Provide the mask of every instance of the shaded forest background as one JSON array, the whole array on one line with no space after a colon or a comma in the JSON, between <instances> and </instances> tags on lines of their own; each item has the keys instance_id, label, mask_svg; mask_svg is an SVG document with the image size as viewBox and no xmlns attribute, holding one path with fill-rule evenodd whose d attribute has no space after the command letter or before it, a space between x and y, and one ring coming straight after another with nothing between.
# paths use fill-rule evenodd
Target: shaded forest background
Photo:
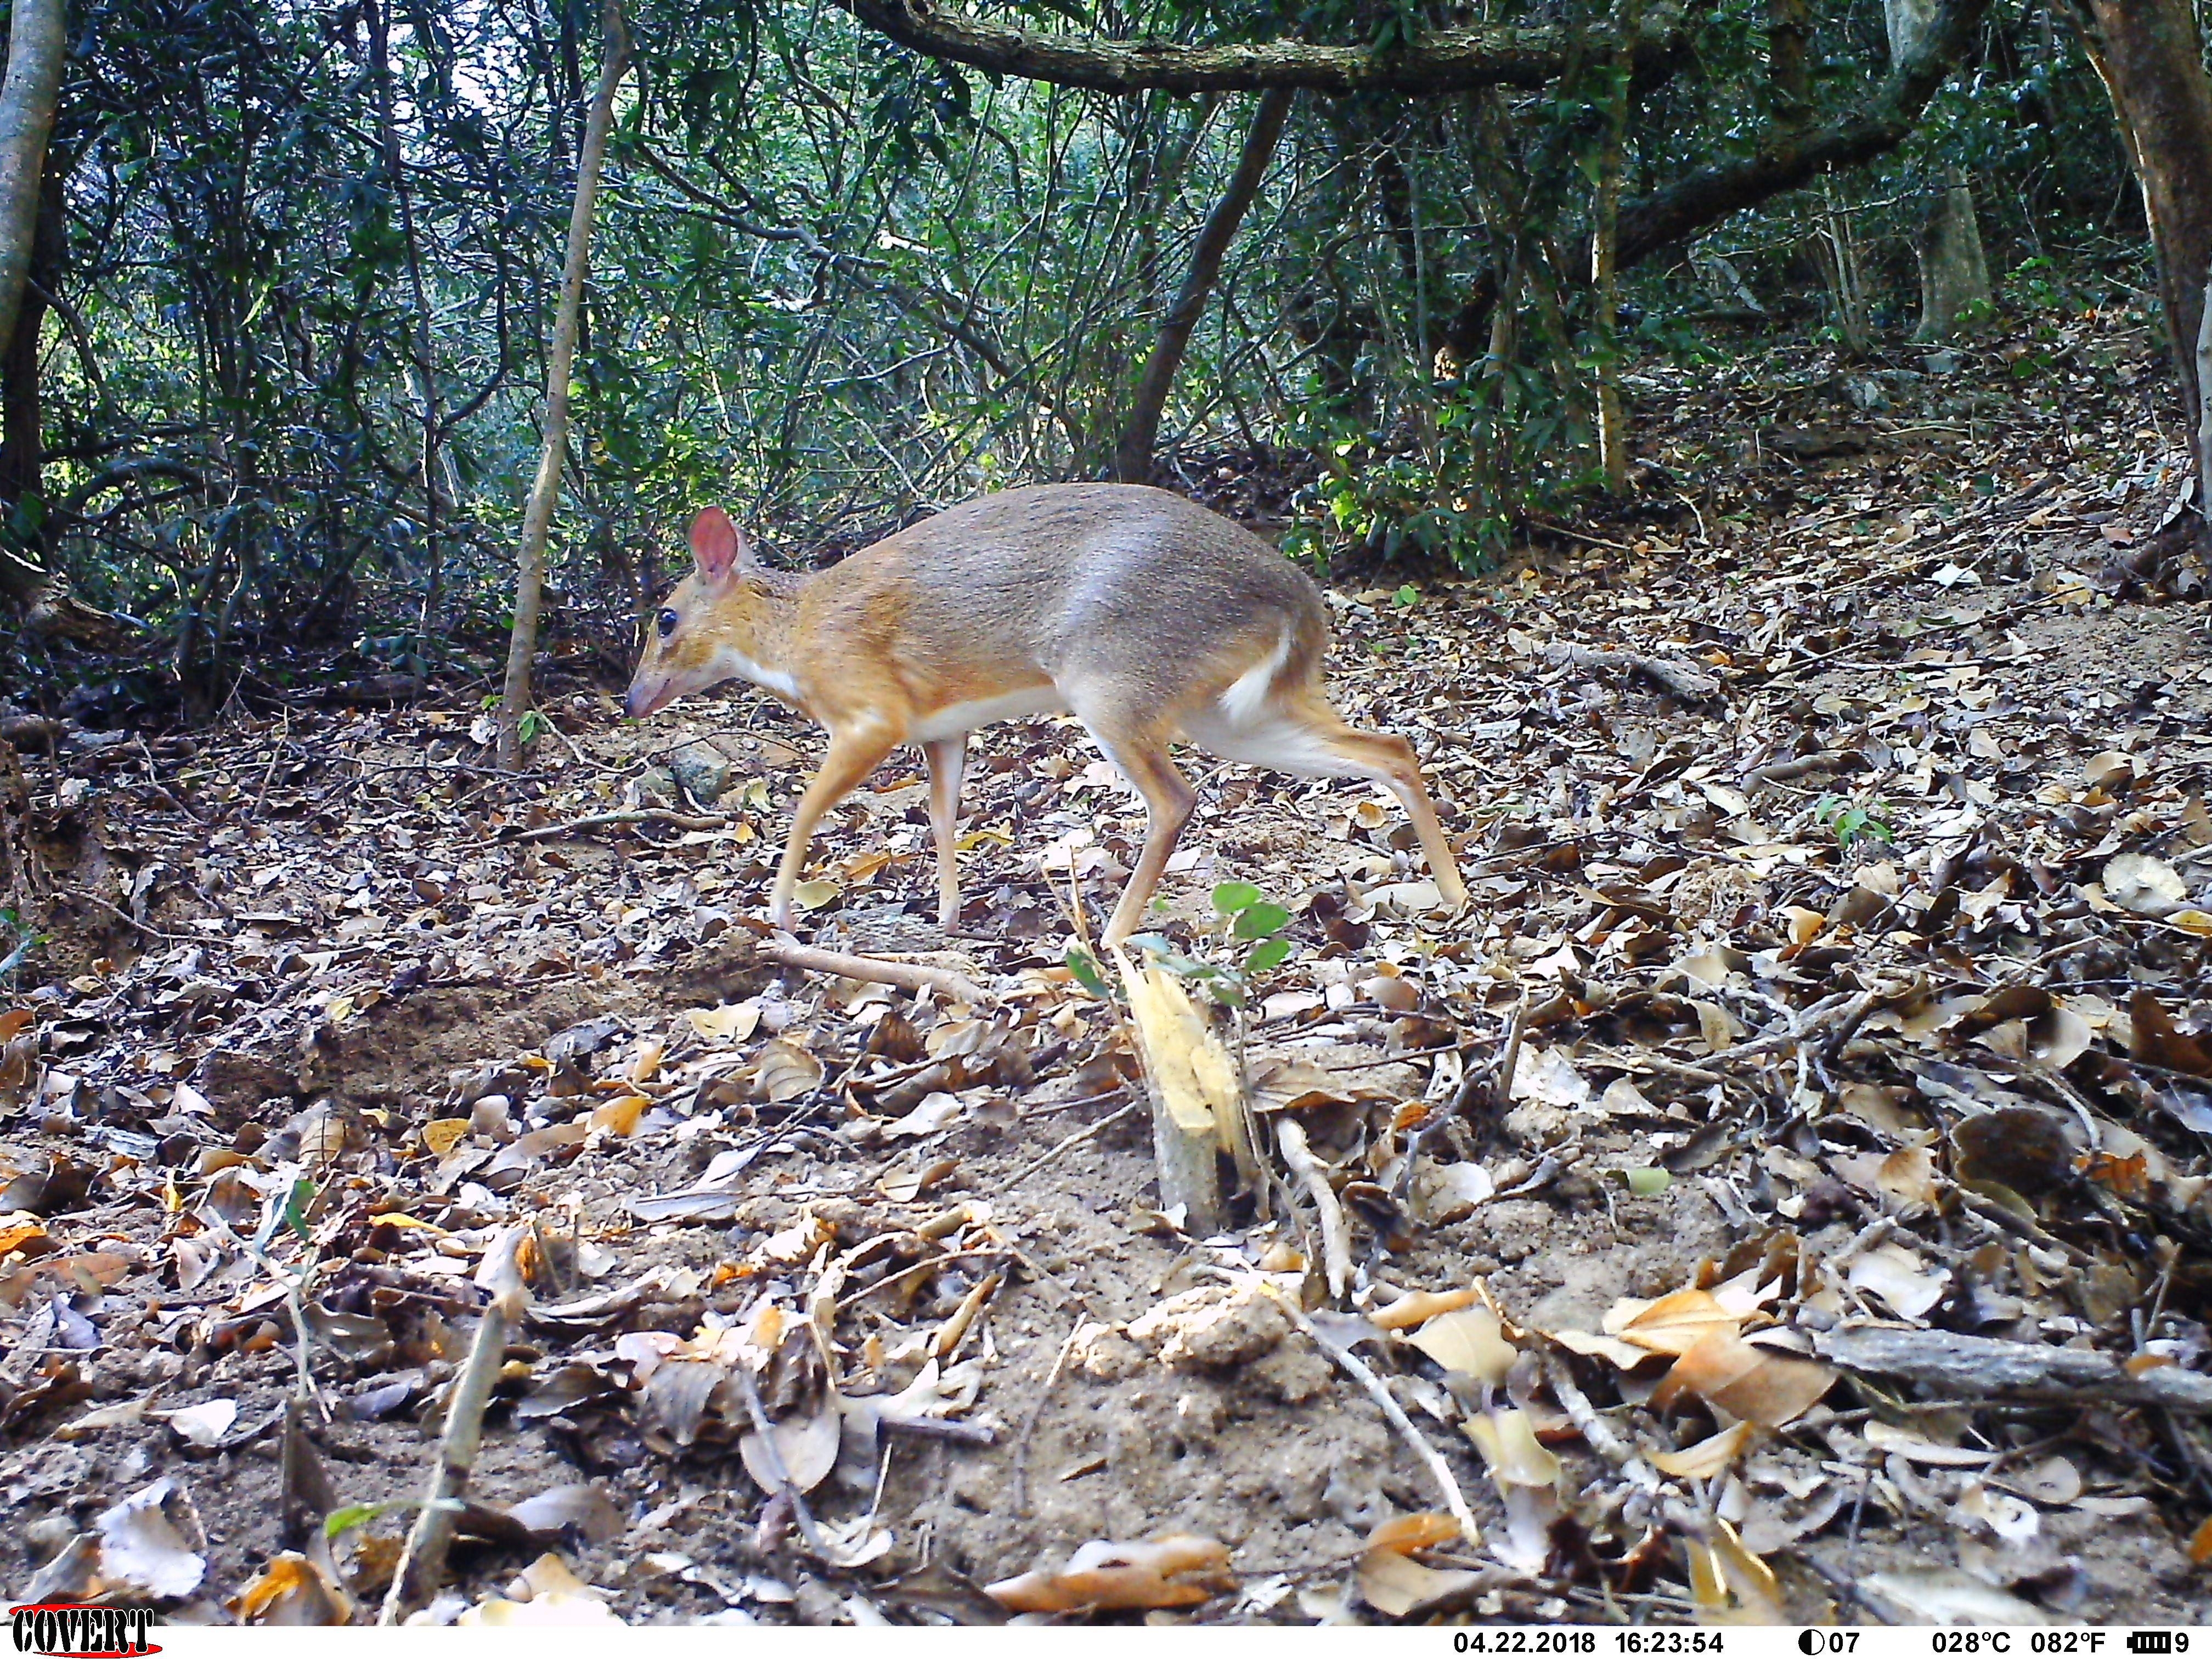
<instances>
[{"instance_id":1,"label":"shaded forest background","mask_svg":"<svg viewBox=\"0 0 2212 1659\"><path fill-rule=\"evenodd\" d=\"M1744 0L1697 9L1546 4L1514 16L1368 1L1027 7L1006 15L1054 40L1152 37L1235 51L1274 40L1362 42L1370 63L1419 63L1455 29L1520 27L1528 58L1428 85L1406 71L1334 87L1243 70L1197 93L1002 76L888 40L921 13L817 0L647 1L627 12L634 71L617 93L551 552L549 628L617 667L681 523L704 501L727 501L785 553L850 546L930 509L1008 483L1115 473L1233 494L1293 553L1485 562L1532 521L1589 509L1679 511L1686 481L1632 466L1638 363L1714 363L1778 335L1814 335L1849 360L1987 319L2158 304L2143 204L2081 27L2051 5ZM24 698L199 715L305 674L485 672L509 623L520 520L544 428L546 357L603 18L560 0L364 0L342 4L120 0L73 8L17 340L4 365L5 568ZM20 626L22 605L58 588L119 620L105 631ZM1149 433L1131 419L1164 324L1189 337ZM1617 398L1628 442L1609 462L1602 432ZM1039 73L1111 82L1106 71L1047 63Z\"/></svg>"}]
</instances>

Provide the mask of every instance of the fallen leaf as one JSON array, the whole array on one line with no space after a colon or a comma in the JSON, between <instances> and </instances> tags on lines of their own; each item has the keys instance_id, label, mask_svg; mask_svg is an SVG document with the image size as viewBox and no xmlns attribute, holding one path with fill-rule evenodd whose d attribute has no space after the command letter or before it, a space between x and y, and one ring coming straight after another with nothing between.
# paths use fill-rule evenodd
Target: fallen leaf
<instances>
[{"instance_id":1,"label":"fallen leaf","mask_svg":"<svg viewBox=\"0 0 2212 1659\"><path fill-rule=\"evenodd\" d=\"M1864 1434L1869 1443L1887 1453L1902 1457L1908 1462L1930 1467L1972 1468L1988 1464L2001 1455L1995 1451L1941 1444L1930 1441L1921 1436L1874 1419L1865 1425Z\"/></svg>"},{"instance_id":2,"label":"fallen leaf","mask_svg":"<svg viewBox=\"0 0 2212 1659\"><path fill-rule=\"evenodd\" d=\"M1520 1353L1503 1335L1498 1317L1487 1308L1471 1307L1440 1314L1425 1323L1407 1340L1448 1371L1466 1374L1501 1387Z\"/></svg>"},{"instance_id":3,"label":"fallen leaf","mask_svg":"<svg viewBox=\"0 0 2212 1659\"><path fill-rule=\"evenodd\" d=\"M1865 1578L1868 1587L1906 1615L1906 1622L1937 1625L2036 1626L2052 1622L2041 1608L1969 1575L1957 1567L1939 1566L1872 1572Z\"/></svg>"},{"instance_id":4,"label":"fallen leaf","mask_svg":"<svg viewBox=\"0 0 2212 1659\"><path fill-rule=\"evenodd\" d=\"M1461 1220L1494 1195L1494 1180L1484 1166L1470 1161L1433 1165L1424 1161L1411 1188L1410 1205L1415 1218L1426 1224L1441 1225Z\"/></svg>"},{"instance_id":5,"label":"fallen leaf","mask_svg":"<svg viewBox=\"0 0 2212 1659\"><path fill-rule=\"evenodd\" d=\"M695 1032L702 1039L725 1042L740 1042L749 1039L758 1027L762 1010L757 998L735 1004L720 1004L712 1008L687 1010L686 1018Z\"/></svg>"},{"instance_id":6,"label":"fallen leaf","mask_svg":"<svg viewBox=\"0 0 2212 1659\"><path fill-rule=\"evenodd\" d=\"M1164 970L1136 963L1118 950L1115 953L1122 976L1147 1075L1176 1125L1188 1135L1212 1134L1224 1149L1232 1145L1242 1097L1237 1065L1180 981Z\"/></svg>"},{"instance_id":7,"label":"fallen leaf","mask_svg":"<svg viewBox=\"0 0 2212 1659\"><path fill-rule=\"evenodd\" d=\"M1455 1598L1470 1594L1483 1583L1482 1575L1462 1569L1437 1570L1413 1560L1401 1549L1371 1546L1361 1557L1356 1568L1356 1582L1360 1598L1385 1618L1402 1619L1438 1611ZM1398 1517L1401 1520L1443 1520L1446 1529L1443 1539L1425 1540L1433 1542L1459 1537L1459 1525L1449 1516Z\"/></svg>"},{"instance_id":8,"label":"fallen leaf","mask_svg":"<svg viewBox=\"0 0 2212 1659\"><path fill-rule=\"evenodd\" d=\"M571 1530L588 1545L610 1543L628 1530L624 1511L603 1488L592 1483L574 1483L554 1487L507 1508L508 1517L533 1533L553 1534Z\"/></svg>"},{"instance_id":9,"label":"fallen leaf","mask_svg":"<svg viewBox=\"0 0 2212 1659\"><path fill-rule=\"evenodd\" d=\"M1538 1442L1529 1414L1517 1408L1501 1408L1468 1417L1462 1426L1481 1453L1493 1480L1502 1492L1514 1486L1555 1487L1561 1471L1558 1458Z\"/></svg>"},{"instance_id":10,"label":"fallen leaf","mask_svg":"<svg viewBox=\"0 0 2212 1659\"><path fill-rule=\"evenodd\" d=\"M1688 1287L1649 1303L1626 1297L1615 1303L1602 1321L1604 1332L1652 1352L1681 1355L1717 1329L1734 1336L1741 1322L1706 1291Z\"/></svg>"},{"instance_id":11,"label":"fallen leaf","mask_svg":"<svg viewBox=\"0 0 2212 1659\"><path fill-rule=\"evenodd\" d=\"M1679 1479L1700 1480L1711 1479L1726 1471L1743 1452L1756 1428L1749 1421L1742 1421L1678 1451L1650 1454L1649 1462L1662 1472Z\"/></svg>"},{"instance_id":12,"label":"fallen leaf","mask_svg":"<svg viewBox=\"0 0 2212 1659\"><path fill-rule=\"evenodd\" d=\"M351 1621L355 1608L350 1596L303 1554L288 1551L276 1556L228 1604L243 1624L298 1627L344 1626Z\"/></svg>"},{"instance_id":13,"label":"fallen leaf","mask_svg":"<svg viewBox=\"0 0 2212 1659\"><path fill-rule=\"evenodd\" d=\"M1450 1291L1412 1291L1382 1307L1370 1309L1366 1317L1379 1329L1404 1330L1435 1319L1437 1316L1475 1305L1481 1298L1474 1288L1463 1287Z\"/></svg>"},{"instance_id":14,"label":"fallen leaf","mask_svg":"<svg viewBox=\"0 0 2212 1659\"><path fill-rule=\"evenodd\" d=\"M180 1599L194 1593L204 1575L204 1538L198 1518L183 1489L173 1477L164 1477L134 1493L99 1516L94 1523L100 1539L100 1576L110 1583L137 1590L154 1599Z\"/></svg>"},{"instance_id":15,"label":"fallen leaf","mask_svg":"<svg viewBox=\"0 0 2212 1659\"><path fill-rule=\"evenodd\" d=\"M1546 1333L1549 1339L1571 1352L1589 1357L1603 1358L1626 1371L1662 1357L1655 1352L1614 1337L1590 1334L1571 1329Z\"/></svg>"},{"instance_id":16,"label":"fallen leaf","mask_svg":"<svg viewBox=\"0 0 2212 1659\"><path fill-rule=\"evenodd\" d=\"M1852 1262L1845 1277L1850 1287L1878 1296L1893 1313L1907 1320L1917 1319L1941 1301L1951 1277L1948 1268L1926 1269L1917 1257L1900 1245L1887 1242L1863 1253Z\"/></svg>"},{"instance_id":17,"label":"fallen leaf","mask_svg":"<svg viewBox=\"0 0 2212 1659\"><path fill-rule=\"evenodd\" d=\"M468 1118L432 1119L422 1125L420 1133L424 1146L434 1157L443 1158L470 1133L472 1121Z\"/></svg>"},{"instance_id":18,"label":"fallen leaf","mask_svg":"<svg viewBox=\"0 0 2212 1659\"><path fill-rule=\"evenodd\" d=\"M781 1037L765 1043L754 1061L753 1072L757 1091L770 1102L779 1103L804 1097L820 1086L827 1073L822 1061L810 1052Z\"/></svg>"},{"instance_id":19,"label":"fallen leaf","mask_svg":"<svg viewBox=\"0 0 2212 1659\"><path fill-rule=\"evenodd\" d=\"M823 908L835 902L841 896L843 890L839 883L825 878L817 878L800 881L793 890L793 896L801 908L810 911Z\"/></svg>"},{"instance_id":20,"label":"fallen leaf","mask_svg":"<svg viewBox=\"0 0 2212 1659\"><path fill-rule=\"evenodd\" d=\"M2134 914L2155 918L2163 917L2183 907L2189 895L2186 884L2172 865L2148 854L2121 854L2110 860L2102 871L2101 885L2108 900Z\"/></svg>"},{"instance_id":21,"label":"fallen leaf","mask_svg":"<svg viewBox=\"0 0 2212 1659\"><path fill-rule=\"evenodd\" d=\"M814 1490L836 1466L841 1436L840 1418L834 1407L827 1407L816 1413L770 1425L775 1448L791 1481L802 1493ZM757 1431L745 1433L738 1446L745 1468L763 1492L772 1494L781 1489L769 1464L767 1446Z\"/></svg>"},{"instance_id":22,"label":"fallen leaf","mask_svg":"<svg viewBox=\"0 0 2212 1659\"><path fill-rule=\"evenodd\" d=\"M1883 1154L1877 1152L1838 1155L1829 1161L1837 1176L1865 1191L1878 1194L1899 1206L1933 1202L1936 1195L1934 1161L1925 1147L1913 1146Z\"/></svg>"},{"instance_id":23,"label":"fallen leaf","mask_svg":"<svg viewBox=\"0 0 2212 1659\"><path fill-rule=\"evenodd\" d=\"M1729 1416L1768 1427L1780 1427L1796 1419L1826 1395L1837 1378L1832 1368L1745 1342L1732 1331L1711 1331L1677 1359L1652 1397L1655 1403L1669 1402L1681 1391L1690 1391Z\"/></svg>"},{"instance_id":24,"label":"fallen leaf","mask_svg":"<svg viewBox=\"0 0 2212 1659\"><path fill-rule=\"evenodd\" d=\"M1083 1610L1152 1609L1199 1605L1234 1583L1228 1575L1229 1549L1213 1540L1187 1534L1171 1534L1141 1543L1087 1542L1078 1548L1065 1566L1055 1571L1038 1570L985 1586L986 1594L1016 1613L1065 1613Z\"/></svg>"},{"instance_id":25,"label":"fallen leaf","mask_svg":"<svg viewBox=\"0 0 2212 1659\"><path fill-rule=\"evenodd\" d=\"M884 1123L884 1132L893 1136L915 1137L934 1133L960 1119L965 1104L956 1094L938 1091L926 1097L903 1115Z\"/></svg>"},{"instance_id":26,"label":"fallen leaf","mask_svg":"<svg viewBox=\"0 0 2212 1659\"><path fill-rule=\"evenodd\" d=\"M462 1612L454 1623L462 1626L530 1627L620 1626L625 1623L596 1596L568 1592L555 1592L522 1603L494 1597Z\"/></svg>"},{"instance_id":27,"label":"fallen leaf","mask_svg":"<svg viewBox=\"0 0 2212 1659\"><path fill-rule=\"evenodd\" d=\"M174 1411L169 1416L169 1427L180 1439L193 1446L210 1449L222 1442L236 1419L239 1410L235 1402L227 1399L218 1399Z\"/></svg>"},{"instance_id":28,"label":"fallen leaf","mask_svg":"<svg viewBox=\"0 0 2212 1659\"><path fill-rule=\"evenodd\" d=\"M1699 1022L1701 1039L1708 1054L1718 1053L1734 1045L1742 1036L1743 1027L1725 1008L1711 1001L1693 1000L1691 1006Z\"/></svg>"},{"instance_id":29,"label":"fallen leaf","mask_svg":"<svg viewBox=\"0 0 2212 1659\"><path fill-rule=\"evenodd\" d=\"M1776 1577L1765 1563L1746 1548L1727 1521L1716 1519L1709 1540L1685 1540L1691 1584L1699 1624L1729 1626L1774 1625L1786 1622L1786 1611Z\"/></svg>"},{"instance_id":30,"label":"fallen leaf","mask_svg":"<svg viewBox=\"0 0 2212 1659\"><path fill-rule=\"evenodd\" d=\"M1589 1107L1595 1096L1589 1083L1559 1050L1524 1044L1516 1064L1510 1097L1516 1100L1528 1100L1566 1109L1578 1109Z\"/></svg>"},{"instance_id":31,"label":"fallen leaf","mask_svg":"<svg viewBox=\"0 0 2212 1659\"><path fill-rule=\"evenodd\" d=\"M651 1103L645 1096L629 1094L609 1100L594 1108L587 1119L587 1127L593 1131L604 1131L617 1136L626 1137L635 1133L643 1113Z\"/></svg>"}]
</instances>

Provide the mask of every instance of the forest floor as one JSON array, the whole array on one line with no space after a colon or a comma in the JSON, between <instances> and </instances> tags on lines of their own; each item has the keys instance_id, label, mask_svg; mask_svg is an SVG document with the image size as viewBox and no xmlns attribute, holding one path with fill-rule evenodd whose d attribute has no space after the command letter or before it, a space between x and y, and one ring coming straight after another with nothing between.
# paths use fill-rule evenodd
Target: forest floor
<instances>
[{"instance_id":1,"label":"forest floor","mask_svg":"<svg viewBox=\"0 0 2212 1659\"><path fill-rule=\"evenodd\" d=\"M1634 382L1660 516L1585 526L1480 578L1334 588L1335 691L1349 718L1415 738L1475 896L1465 916L1437 915L1401 812L1371 788L1190 762L1202 804L1167 884L1165 931L1191 963L1235 961L1212 890L1246 882L1288 910L1289 960L1258 976L1236 1026L1266 1176L1205 1238L1159 1208L1145 1093L1124 1013L1069 972L1071 889L1096 927L1140 835L1141 811L1069 720L1016 722L981 735L965 808L965 936L937 934L921 783L902 757L835 816L817 843L802 938L956 967L990 994L977 1004L781 969L759 956L764 876L819 736L740 687L629 726L600 688L562 690L520 782L494 774L473 708L301 708L170 736L71 729L22 763L53 897L40 956L0 1008L0 1499L12 1516L0 1577L23 1599L151 1601L180 1620L322 1622L374 1616L500 1259L519 1248L528 1299L506 1346L438 1620L861 1622L1072 1617L1291 1623L1443 1620L2200 1622L2212 1611L2212 653L2186 560L2146 558L2182 474L2142 391L2160 374L2144 320L2120 316L1849 370L1802 349L1717 374L1654 371Z\"/></svg>"}]
</instances>

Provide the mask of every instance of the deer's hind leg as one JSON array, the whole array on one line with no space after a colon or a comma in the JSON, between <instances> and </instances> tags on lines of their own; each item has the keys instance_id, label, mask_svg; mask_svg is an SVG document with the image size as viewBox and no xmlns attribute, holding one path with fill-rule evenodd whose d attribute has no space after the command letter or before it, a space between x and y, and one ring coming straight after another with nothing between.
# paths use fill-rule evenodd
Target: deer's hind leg
<instances>
[{"instance_id":1,"label":"deer's hind leg","mask_svg":"<svg viewBox=\"0 0 2212 1659\"><path fill-rule=\"evenodd\" d=\"M1442 896L1454 909L1465 906L1468 896L1413 748L1406 740L1395 735L1362 731L1346 724L1317 687L1285 692L1241 718L1217 708L1186 718L1184 730L1193 742L1226 759L1308 776L1359 776L1383 784L1398 799L1409 815Z\"/></svg>"},{"instance_id":2,"label":"deer's hind leg","mask_svg":"<svg viewBox=\"0 0 2212 1659\"><path fill-rule=\"evenodd\" d=\"M962 733L948 738L927 742L923 745L930 781L929 818L936 852L941 928L949 934L957 931L960 915L959 884L956 848L959 797L966 765L968 735Z\"/></svg>"}]
</instances>

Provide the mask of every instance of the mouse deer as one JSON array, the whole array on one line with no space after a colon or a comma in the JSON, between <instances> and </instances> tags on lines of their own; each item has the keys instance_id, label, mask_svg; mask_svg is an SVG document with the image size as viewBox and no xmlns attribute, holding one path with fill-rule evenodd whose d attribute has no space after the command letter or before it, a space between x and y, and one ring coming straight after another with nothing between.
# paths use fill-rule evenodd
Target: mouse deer
<instances>
[{"instance_id":1,"label":"mouse deer","mask_svg":"<svg viewBox=\"0 0 2212 1659\"><path fill-rule=\"evenodd\" d=\"M659 609L626 699L635 719L733 677L752 682L827 728L828 756L796 807L770 900L773 923L787 930L806 849L818 821L902 743L919 744L927 760L942 927L955 932L960 913L955 837L968 732L995 720L1071 712L1146 802L1149 827L1140 855L1104 931L1105 944L1121 944L1137 928L1196 801L1169 750L1181 738L1224 759L1308 776L1361 776L1385 785L1407 810L1442 897L1457 909L1468 896L1412 746L1401 738L1350 727L1328 702L1322 678L1329 633L1322 592L1310 578L1257 536L1192 501L1156 488L1103 483L1034 486L994 494L926 519L811 576L777 572L758 562L740 530L720 507L702 511L690 532L695 565Z\"/></svg>"}]
</instances>

